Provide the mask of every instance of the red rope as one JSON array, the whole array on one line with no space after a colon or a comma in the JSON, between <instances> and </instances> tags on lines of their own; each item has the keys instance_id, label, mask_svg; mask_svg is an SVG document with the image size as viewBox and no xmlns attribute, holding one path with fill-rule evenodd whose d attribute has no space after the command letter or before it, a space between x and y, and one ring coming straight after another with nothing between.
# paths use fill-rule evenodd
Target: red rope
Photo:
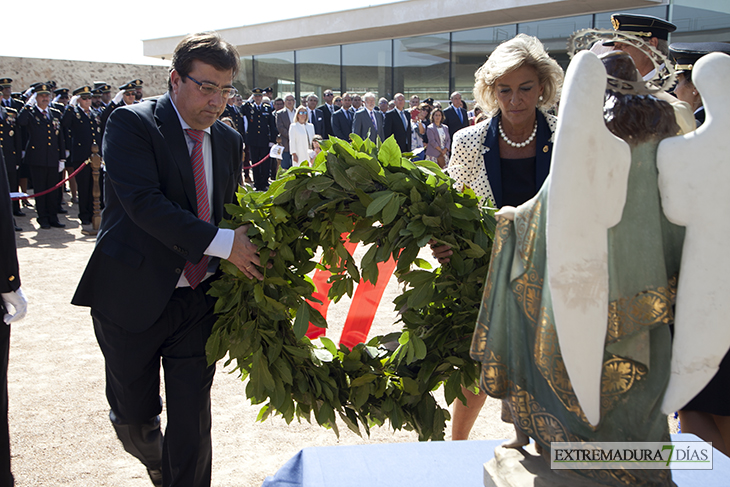
<instances>
[{"instance_id":1,"label":"red rope","mask_svg":"<svg viewBox=\"0 0 730 487\"><path fill-rule=\"evenodd\" d=\"M242 167L243 170L250 169L257 166L261 164L267 159L271 156L267 155L265 157L258 162L250 166L246 166Z\"/></svg>"},{"instance_id":2,"label":"red rope","mask_svg":"<svg viewBox=\"0 0 730 487\"><path fill-rule=\"evenodd\" d=\"M58 183L53 187L49 189L43 191L39 193L35 193L31 195L19 197L14 197L10 199L15 200L27 199L32 197L35 198L39 196L42 196L49 193L54 191L59 188L63 185L71 178L78 174L85 166L89 164L88 162L84 162L84 163L80 165L77 169L66 178Z\"/></svg>"}]
</instances>

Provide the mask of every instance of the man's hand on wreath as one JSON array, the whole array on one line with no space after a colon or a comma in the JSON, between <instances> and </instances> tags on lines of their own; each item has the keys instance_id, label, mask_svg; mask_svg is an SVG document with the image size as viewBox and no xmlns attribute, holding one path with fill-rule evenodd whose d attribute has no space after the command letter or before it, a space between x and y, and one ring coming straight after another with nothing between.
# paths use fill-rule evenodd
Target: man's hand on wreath
<instances>
[{"instance_id":1,"label":"man's hand on wreath","mask_svg":"<svg viewBox=\"0 0 730 487\"><path fill-rule=\"evenodd\" d=\"M249 239L246 233L250 225L245 225L238 228L234 231L235 236L231 253L228 260L239 268L248 278L253 279L263 280L263 276L257 267L261 265L258 249Z\"/></svg>"}]
</instances>

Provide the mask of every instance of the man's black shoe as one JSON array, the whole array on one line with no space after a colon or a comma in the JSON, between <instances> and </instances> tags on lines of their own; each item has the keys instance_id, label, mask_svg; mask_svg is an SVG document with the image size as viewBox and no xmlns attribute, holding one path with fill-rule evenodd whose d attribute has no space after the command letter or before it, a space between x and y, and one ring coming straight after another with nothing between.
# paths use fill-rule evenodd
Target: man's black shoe
<instances>
[{"instance_id":1,"label":"man's black shoe","mask_svg":"<svg viewBox=\"0 0 730 487\"><path fill-rule=\"evenodd\" d=\"M65 228L65 224L61 223L58 221L53 221L48 224L52 227L59 228Z\"/></svg>"},{"instance_id":2,"label":"man's black shoe","mask_svg":"<svg viewBox=\"0 0 730 487\"><path fill-rule=\"evenodd\" d=\"M22 216L26 216L26 214L20 210L19 209L17 210L13 210L13 215L21 217Z\"/></svg>"},{"instance_id":3,"label":"man's black shoe","mask_svg":"<svg viewBox=\"0 0 730 487\"><path fill-rule=\"evenodd\" d=\"M68 210L66 208L62 207L58 210L58 213L65 214L69 213L68 212Z\"/></svg>"},{"instance_id":4,"label":"man's black shoe","mask_svg":"<svg viewBox=\"0 0 730 487\"><path fill-rule=\"evenodd\" d=\"M17 232L21 232L22 230L22 228L16 225L15 224L14 230Z\"/></svg>"},{"instance_id":5,"label":"man's black shoe","mask_svg":"<svg viewBox=\"0 0 730 487\"><path fill-rule=\"evenodd\" d=\"M162 480L162 472L161 468L155 469L151 469L147 469L149 475L152 482L155 487L160 487L163 485Z\"/></svg>"}]
</instances>

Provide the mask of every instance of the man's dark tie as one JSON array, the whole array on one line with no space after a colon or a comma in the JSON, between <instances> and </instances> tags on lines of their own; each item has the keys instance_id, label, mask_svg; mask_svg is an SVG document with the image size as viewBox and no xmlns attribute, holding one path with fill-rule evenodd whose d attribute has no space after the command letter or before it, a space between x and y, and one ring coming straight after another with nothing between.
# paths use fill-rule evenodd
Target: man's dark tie
<instances>
[{"instance_id":1,"label":"man's dark tie","mask_svg":"<svg viewBox=\"0 0 730 487\"><path fill-rule=\"evenodd\" d=\"M195 183L197 207L198 209L197 216L202 220L210 222L210 211L202 147L204 135L204 131L191 129L186 129L187 135L194 141L194 145L191 155L191 159ZM198 264L193 264L188 261L185 263L184 274L192 289L196 288L207 272L209 257L204 255Z\"/></svg>"}]
</instances>

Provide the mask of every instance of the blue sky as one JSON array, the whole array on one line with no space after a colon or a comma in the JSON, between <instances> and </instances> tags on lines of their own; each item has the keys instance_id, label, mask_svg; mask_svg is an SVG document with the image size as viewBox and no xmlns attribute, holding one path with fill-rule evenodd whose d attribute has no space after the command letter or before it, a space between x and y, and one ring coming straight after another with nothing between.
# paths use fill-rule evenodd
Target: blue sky
<instances>
[{"instance_id":1,"label":"blue sky","mask_svg":"<svg viewBox=\"0 0 730 487\"><path fill-rule=\"evenodd\" d=\"M0 56L24 57L149 64L167 64L167 62L143 56L142 40L286 19L395 2L397 0L347 0L346 7L336 8L332 1L316 0L277 0L266 2L248 0L229 2L208 2L197 0L186 0L175 2L179 7L176 12L170 10L171 1L149 0L116 5L112 2L90 2L86 0L69 0L60 3L55 0L36 0L22 15L24 21L10 21L2 18L4 42L0 46ZM257 4L255 9L246 10L246 5ZM262 9L264 5L272 5L268 10ZM44 36L37 35L40 31L47 32ZM48 12L43 17L38 12Z\"/></svg>"}]
</instances>

